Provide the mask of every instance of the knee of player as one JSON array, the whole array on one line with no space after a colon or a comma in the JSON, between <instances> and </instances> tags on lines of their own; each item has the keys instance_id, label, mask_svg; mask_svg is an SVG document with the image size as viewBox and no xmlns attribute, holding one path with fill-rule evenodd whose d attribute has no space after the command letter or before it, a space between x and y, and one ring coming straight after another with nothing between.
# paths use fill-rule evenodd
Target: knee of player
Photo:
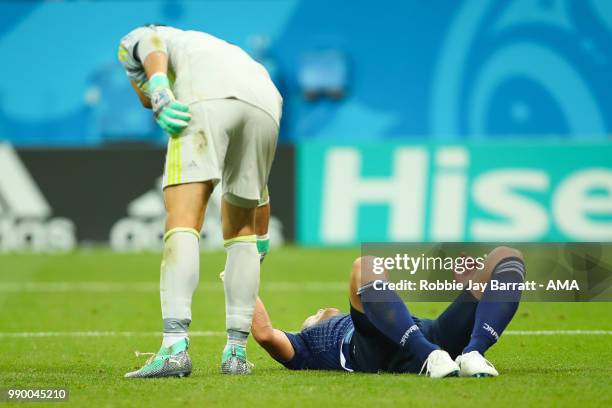
<instances>
[{"instance_id":1,"label":"knee of player","mask_svg":"<svg viewBox=\"0 0 612 408\"><path fill-rule=\"evenodd\" d=\"M167 229L180 228L191 228L199 230L201 228L203 220L203 215L195 212L190 212L168 211L166 225Z\"/></svg>"},{"instance_id":2,"label":"knee of player","mask_svg":"<svg viewBox=\"0 0 612 408\"><path fill-rule=\"evenodd\" d=\"M374 256L364 256L358 258L354 260L352 267L351 274L351 281L352 285L358 288L371 282L382 278L374 272Z\"/></svg>"},{"instance_id":3,"label":"knee of player","mask_svg":"<svg viewBox=\"0 0 612 408\"><path fill-rule=\"evenodd\" d=\"M510 258L515 258L519 260L524 263L524 258L522 252L519 250L511 247L505 246L498 246L489 253L487 257L486 262L493 263L493 267L501 261Z\"/></svg>"},{"instance_id":4,"label":"knee of player","mask_svg":"<svg viewBox=\"0 0 612 408\"><path fill-rule=\"evenodd\" d=\"M503 257L504 258L506 258L511 257L521 259L519 260L524 261L524 258L522 252L518 249L506 246L499 246L501 247L496 247L495 250L499 251Z\"/></svg>"},{"instance_id":5,"label":"knee of player","mask_svg":"<svg viewBox=\"0 0 612 408\"><path fill-rule=\"evenodd\" d=\"M352 265L352 269L351 274L353 276L360 273L362 258L363 257L358 257L353 261Z\"/></svg>"},{"instance_id":6,"label":"knee of player","mask_svg":"<svg viewBox=\"0 0 612 408\"><path fill-rule=\"evenodd\" d=\"M504 246L500 246L492 250L487 257L487 261L491 262L490 266L493 270L493 274L502 267L511 266L515 268L520 268L523 279L524 280L526 273L524 265L524 257L521 251L515 248ZM514 261L515 265L511 265Z\"/></svg>"}]
</instances>

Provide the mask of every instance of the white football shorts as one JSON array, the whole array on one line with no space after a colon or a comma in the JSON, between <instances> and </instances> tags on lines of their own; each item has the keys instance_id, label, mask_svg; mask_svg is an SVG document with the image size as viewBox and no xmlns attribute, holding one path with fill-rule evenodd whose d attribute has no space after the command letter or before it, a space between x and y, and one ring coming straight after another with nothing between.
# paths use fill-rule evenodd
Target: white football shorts
<instances>
[{"instance_id":1,"label":"white football shorts","mask_svg":"<svg viewBox=\"0 0 612 408\"><path fill-rule=\"evenodd\" d=\"M192 117L188 127L177 137L169 137L162 189L174 185L212 180L215 186L222 180L224 198L232 204L240 207L251 208L268 203L267 183L276 148L279 130L275 121L264 111L248 103L235 99L214 99L197 102L189 106Z\"/></svg>"}]
</instances>

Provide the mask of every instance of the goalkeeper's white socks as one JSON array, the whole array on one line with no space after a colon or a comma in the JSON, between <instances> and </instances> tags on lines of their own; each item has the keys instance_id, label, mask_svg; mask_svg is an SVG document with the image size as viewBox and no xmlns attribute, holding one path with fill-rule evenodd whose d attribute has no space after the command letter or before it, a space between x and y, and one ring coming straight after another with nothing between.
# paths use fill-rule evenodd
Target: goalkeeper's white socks
<instances>
[{"instance_id":1,"label":"goalkeeper's white socks","mask_svg":"<svg viewBox=\"0 0 612 408\"><path fill-rule=\"evenodd\" d=\"M164 330L162 343L162 347L169 348L179 341L182 340L188 336L187 332L188 324L182 327L172 323L174 322L168 322L164 321ZM170 332L166 332L166 330L172 330L173 327L178 328L181 330L175 333Z\"/></svg>"},{"instance_id":2,"label":"goalkeeper's white socks","mask_svg":"<svg viewBox=\"0 0 612 408\"><path fill-rule=\"evenodd\" d=\"M187 336L187 332L191 319L191 306L193 294L199 282L199 232L190 228L176 228L167 232L164 237L164 252L161 267L160 292L162 314L164 325L164 336L162 346L168 347Z\"/></svg>"},{"instance_id":3,"label":"goalkeeper's white socks","mask_svg":"<svg viewBox=\"0 0 612 408\"><path fill-rule=\"evenodd\" d=\"M228 333L228 344L246 345L246 339L250 331L254 309L259 287L260 277L260 268L259 255L256 244L256 236L252 235L239 237L225 241L227 255L225 269L224 282L226 309L226 326Z\"/></svg>"}]
</instances>

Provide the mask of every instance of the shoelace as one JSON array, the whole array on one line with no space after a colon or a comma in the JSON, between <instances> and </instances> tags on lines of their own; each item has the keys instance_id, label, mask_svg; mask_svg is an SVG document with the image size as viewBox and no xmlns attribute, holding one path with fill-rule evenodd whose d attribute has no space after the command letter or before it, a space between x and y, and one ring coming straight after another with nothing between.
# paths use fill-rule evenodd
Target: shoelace
<instances>
[{"instance_id":1,"label":"shoelace","mask_svg":"<svg viewBox=\"0 0 612 408\"><path fill-rule=\"evenodd\" d=\"M479 354L478 355L488 366L493 367L494 367L491 362L490 362L483 356Z\"/></svg>"},{"instance_id":2,"label":"shoelace","mask_svg":"<svg viewBox=\"0 0 612 408\"><path fill-rule=\"evenodd\" d=\"M150 356L147 360L145 364L146 365L147 365L153 361L156 355L156 353L150 352L143 352L135 351L135 353L136 357L145 356Z\"/></svg>"},{"instance_id":3,"label":"shoelace","mask_svg":"<svg viewBox=\"0 0 612 408\"><path fill-rule=\"evenodd\" d=\"M430 365L437 361L439 359L439 355L440 354L437 353L430 355L423 364L423 365L418 375L421 375L425 369L426 367L425 375L428 375L430 372Z\"/></svg>"}]
</instances>

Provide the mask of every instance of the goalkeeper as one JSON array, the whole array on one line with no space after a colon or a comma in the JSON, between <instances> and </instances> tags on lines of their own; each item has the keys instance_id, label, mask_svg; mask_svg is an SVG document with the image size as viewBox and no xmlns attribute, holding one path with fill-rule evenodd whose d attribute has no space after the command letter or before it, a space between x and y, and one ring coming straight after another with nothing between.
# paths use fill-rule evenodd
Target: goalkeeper
<instances>
[{"instance_id":1,"label":"goalkeeper","mask_svg":"<svg viewBox=\"0 0 612 408\"><path fill-rule=\"evenodd\" d=\"M362 263L372 260L360 258L354 262L350 282L350 315L333 308L322 309L305 320L299 333L291 334L274 328L263 304L258 297L251 331L255 339L272 357L287 368L297 370L308 369L374 372L419 373L435 378L454 376L473 377L497 376L498 372L484 357L486 351L497 341L517 310L521 295L519 290L472 292L466 290L435 320L417 318L411 314L399 296L392 290L375 290L372 283L381 277L362 270ZM523 282L525 278L524 262L521 252L507 247L498 247L487 256L483 269L471 271L455 277L465 282L469 279L481 283L494 279L504 283Z\"/></svg>"},{"instance_id":2,"label":"goalkeeper","mask_svg":"<svg viewBox=\"0 0 612 408\"><path fill-rule=\"evenodd\" d=\"M161 348L141 369L128 373L126 377L188 376L192 371L192 363L187 353L192 297L199 280L199 238L208 201L215 186L223 181L222 228L226 251L225 284L227 342L221 357L221 372L227 374L245 374L251 372L246 357L246 345L259 286L260 272L260 252L265 252L267 236L260 236L258 243L255 227L255 213L268 215L269 210L266 186L275 152L282 106L282 99L264 67L252 59L237 46L202 32L186 31L160 25L149 25L132 30L120 42L118 56L136 93L144 106L153 110L156 121L169 137L163 181L164 198L167 213L160 284L163 337Z\"/></svg>"}]
</instances>

